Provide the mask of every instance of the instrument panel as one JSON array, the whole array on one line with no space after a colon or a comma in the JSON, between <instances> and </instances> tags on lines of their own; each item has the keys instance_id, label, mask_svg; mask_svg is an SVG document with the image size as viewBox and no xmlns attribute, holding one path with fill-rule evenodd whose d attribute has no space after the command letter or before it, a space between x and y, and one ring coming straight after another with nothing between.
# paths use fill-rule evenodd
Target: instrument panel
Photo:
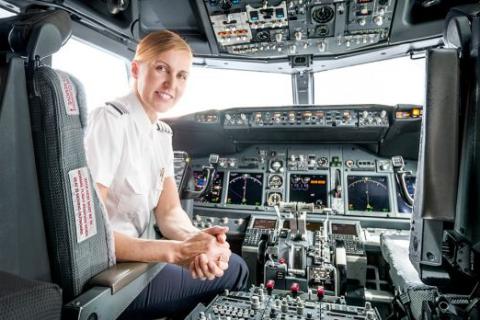
<instances>
[{"instance_id":1,"label":"instrument panel","mask_svg":"<svg viewBox=\"0 0 480 320\"><path fill-rule=\"evenodd\" d=\"M295 55L324 55L344 53L388 43L395 8L396 0L252 0L205 0L205 8L220 52L229 54L260 58L267 57L281 57Z\"/></svg>"},{"instance_id":2,"label":"instrument panel","mask_svg":"<svg viewBox=\"0 0 480 320\"><path fill-rule=\"evenodd\" d=\"M281 202L302 202L314 204L314 213L332 212L336 214L359 216L390 217L409 217L412 209L403 198L396 181L394 169L390 158L382 158L355 145L254 145L237 154L229 155L220 155L217 172L210 193L194 202L196 207L211 207L229 209L242 209L269 212L273 213L273 207ZM201 167L207 163L207 159L195 159L192 164L195 187L200 188L206 182L201 173ZM405 179L410 196L414 196L416 161L406 161L406 168L413 173Z\"/></svg>"}]
</instances>

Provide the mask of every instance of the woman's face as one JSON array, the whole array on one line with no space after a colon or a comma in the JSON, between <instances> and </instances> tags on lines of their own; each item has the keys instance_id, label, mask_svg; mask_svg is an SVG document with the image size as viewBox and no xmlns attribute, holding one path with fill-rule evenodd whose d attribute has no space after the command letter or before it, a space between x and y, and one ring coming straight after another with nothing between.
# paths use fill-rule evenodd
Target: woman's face
<instances>
[{"instance_id":1,"label":"woman's face","mask_svg":"<svg viewBox=\"0 0 480 320\"><path fill-rule=\"evenodd\" d=\"M142 62L132 60L131 71L132 76L135 80L134 86L138 96L151 120L156 120L156 113L165 112L173 107L183 94L192 63L192 58L189 51L172 49L159 54L154 60Z\"/></svg>"}]
</instances>

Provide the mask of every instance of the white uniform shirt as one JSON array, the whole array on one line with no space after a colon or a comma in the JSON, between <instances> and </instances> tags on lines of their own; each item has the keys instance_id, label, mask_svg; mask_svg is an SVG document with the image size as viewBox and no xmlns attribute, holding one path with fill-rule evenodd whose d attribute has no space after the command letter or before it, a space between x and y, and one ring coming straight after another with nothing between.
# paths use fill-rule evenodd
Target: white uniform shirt
<instances>
[{"instance_id":1,"label":"white uniform shirt","mask_svg":"<svg viewBox=\"0 0 480 320\"><path fill-rule=\"evenodd\" d=\"M108 104L93 111L90 116L85 138L85 145L87 161L94 181L109 188L108 197L105 203L111 225L114 230L130 236L140 237L148 225L151 210L156 207L162 190L165 177L174 176L172 141L172 131L168 125L159 120L152 124L136 95L132 93L126 96L113 101L114 106Z\"/></svg>"}]
</instances>

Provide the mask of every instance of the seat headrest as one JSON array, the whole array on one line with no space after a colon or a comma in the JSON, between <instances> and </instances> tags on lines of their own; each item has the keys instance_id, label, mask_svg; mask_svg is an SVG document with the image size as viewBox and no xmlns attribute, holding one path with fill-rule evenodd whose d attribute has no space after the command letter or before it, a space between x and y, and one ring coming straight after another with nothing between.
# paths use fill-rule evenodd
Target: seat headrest
<instances>
[{"instance_id":1,"label":"seat headrest","mask_svg":"<svg viewBox=\"0 0 480 320\"><path fill-rule=\"evenodd\" d=\"M449 47L458 48L461 52L465 52L469 50L471 37L471 28L472 18L479 15L480 11L480 5L476 4L471 4L452 8L449 12L445 20L443 39L445 44Z\"/></svg>"},{"instance_id":2,"label":"seat headrest","mask_svg":"<svg viewBox=\"0 0 480 320\"><path fill-rule=\"evenodd\" d=\"M58 51L71 35L71 19L67 12L60 10L48 11L22 14L8 19L0 21L2 25L0 28L0 38L7 37L10 50L22 56L32 59L38 57L41 59L49 56ZM4 43L7 41L0 41Z\"/></svg>"}]
</instances>

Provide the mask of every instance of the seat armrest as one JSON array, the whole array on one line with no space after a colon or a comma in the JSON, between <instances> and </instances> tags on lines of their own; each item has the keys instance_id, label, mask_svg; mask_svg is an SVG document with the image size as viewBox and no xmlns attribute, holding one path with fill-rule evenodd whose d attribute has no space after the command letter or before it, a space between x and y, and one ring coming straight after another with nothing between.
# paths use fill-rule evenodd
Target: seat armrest
<instances>
[{"instance_id":1,"label":"seat armrest","mask_svg":"<svg viewBox=\"0 0 480 320\"><path fill-rule=\"evenodd\" d=\"M83 293L64 305L62 318L69 319L84 320L99 319L116 319L159 273L166 264L160 263L120 263L115 266L110 268L93 278L89 283L92 287ZM102 284L94 281L102 281Z\"/></svg>"},{"instance_id":2,"label":"seat armrest","mask_svg":"<svg viewBox=\"0 0 480 320\"><path fill-rule=\"evenodd\" d=\"M88 284L92 287L96 286L100 286L107 287L111 288L112 294L114 294L121 289L127 285L149 269L153 267L159 263L128 262L122 262L124 263L119 263L100 273L90 280Z\"/></svg>"}]
</instances>

